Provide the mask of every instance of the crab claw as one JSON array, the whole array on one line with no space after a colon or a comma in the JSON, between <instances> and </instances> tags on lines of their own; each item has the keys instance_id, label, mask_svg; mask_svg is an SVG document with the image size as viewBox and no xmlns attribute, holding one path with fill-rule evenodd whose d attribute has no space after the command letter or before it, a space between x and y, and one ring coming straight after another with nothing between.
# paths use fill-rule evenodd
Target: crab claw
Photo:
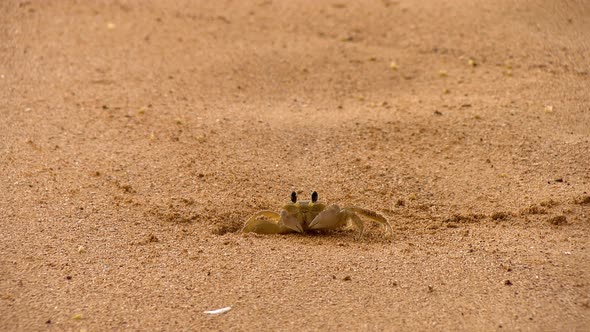
<instances>
[{"instance_id":1,"label":"crab claw","mask_svg":"<svg viewBox=\"0 0 590 332\"><path fill-rule=\"evenodd\" d=\"M291 215L286 211L282 211L281 214L281 220L284 225L289 228L297 232L301 233L305 232L302 224L298 219Z\"/></svg>"},{"instance_id":2,"label":"crab claw","mask_svg":"<svg viewBox=\"0 0 590 332\"><path fill-rule=\"evenodd\" d=\"M312 221L309 226L309 228L314 230L321 229L334 229L340 226L345 223L346 219L344 219L339 215L340 209L337 205L332 205L317 215Z\"/></svg>"}]
</instances>

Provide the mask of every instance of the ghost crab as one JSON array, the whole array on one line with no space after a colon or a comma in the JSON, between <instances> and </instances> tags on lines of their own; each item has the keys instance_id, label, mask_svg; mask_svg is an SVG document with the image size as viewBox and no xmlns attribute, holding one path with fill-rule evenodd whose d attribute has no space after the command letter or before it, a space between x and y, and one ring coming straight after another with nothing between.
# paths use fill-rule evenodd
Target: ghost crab
<instances>
[{"instance_id":1,"label":"ghost crab","mask_svg":"<svg viewBox=\"0 0 590 332\"><path fill-rule=\"evenodd\" d=\"M280 213L266 210L260 211L255 214L247 220L242 231L245 233L252 232L260 234L284 234L296 232L303 233L310 230L333 230L347 225L350 220L359 231L358 240L362 237L364 229L364 223L358 215L374 220L384 226L390 236L392 233L392 227L385 217L373 211L356 207L347 207L341 208L336 205L332 205L328 206L318 201L318 193L314 191L311 196L311 201L298 201L296 192L291 192L291 202L284 205Z\"/></svg>"}]
</instances>

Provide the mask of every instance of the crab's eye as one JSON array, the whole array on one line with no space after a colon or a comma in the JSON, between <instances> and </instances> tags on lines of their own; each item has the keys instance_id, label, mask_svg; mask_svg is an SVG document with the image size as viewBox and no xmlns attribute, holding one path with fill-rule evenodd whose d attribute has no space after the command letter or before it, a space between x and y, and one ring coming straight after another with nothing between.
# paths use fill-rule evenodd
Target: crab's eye
<instances>
[{"instance_id":1,"label":"crab's eye","mask_svg":"<svg viewBox=\"0 0 590 332\"><path fill-rule=\"evenodd\" d=\"M294 190L291 194L291 201L294 203L296 203L297 199L297 195L295 191Z\"/></svg>"},{"instance_id":2,"label":"crab's eye","mask_svg":"<svg viewBox=\"0 0 590 332\"><path fill-rule=\"evenodd\" d=\"M315 191L314 191L311 196L311 200L313 204L314 203L317 202L318 198L318 193Z\"/></svg>"}]
</instances>

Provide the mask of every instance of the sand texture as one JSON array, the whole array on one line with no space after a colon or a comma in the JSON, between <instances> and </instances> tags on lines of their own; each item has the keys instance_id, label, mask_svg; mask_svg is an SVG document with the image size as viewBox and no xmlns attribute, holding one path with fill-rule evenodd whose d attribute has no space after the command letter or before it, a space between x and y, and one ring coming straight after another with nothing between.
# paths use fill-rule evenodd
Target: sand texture
<instances>
[{"instance_id":1,"label":"sand texture","mask_svg":"<svg viewBox=\"0 0 590 332\"><path fill-rule=\"evenodd\" d=\"M590 331L590 2L579 0L497 0L237 1L48 1L0 0L0 331L420 331L427 330ZM276 235L241 234L244 221L260 209L279 211L293 190L306 199L314 189L324 203L367 208L385 216L394 228L390 238L378 224L367 221L364 237L357 241L354 227L319 233ZM228 307L222 314L203 313Z\"/></svg>"}]
</instances>

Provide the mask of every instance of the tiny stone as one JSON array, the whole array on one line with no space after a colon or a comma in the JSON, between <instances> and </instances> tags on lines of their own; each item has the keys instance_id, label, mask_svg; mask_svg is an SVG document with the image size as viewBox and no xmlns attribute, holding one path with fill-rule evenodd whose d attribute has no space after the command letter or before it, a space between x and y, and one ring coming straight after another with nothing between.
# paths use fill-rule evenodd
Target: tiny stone
<instances>
[{"instance_id":1,"label":"tiny stone","mask_svg":"<svg viewBox=\"0 0 590 332\"><path fill-rule=\"evenodd\" d=\"M560 215L548 219L547 222L554 225L563 225L567 224L567 220L566 216L562 215Z\"/></svg>"},{"instance_id":2,"label":"tiny stone","mask_svg":"<svg viewBox=\"0 0 590 332\"><path fill-rule=\"evenodd\" d=\"M581 196L575 200L575 203L580 204L590 204L590 196L588 195L585 195Z\"/></svg>"}]
</instances>

